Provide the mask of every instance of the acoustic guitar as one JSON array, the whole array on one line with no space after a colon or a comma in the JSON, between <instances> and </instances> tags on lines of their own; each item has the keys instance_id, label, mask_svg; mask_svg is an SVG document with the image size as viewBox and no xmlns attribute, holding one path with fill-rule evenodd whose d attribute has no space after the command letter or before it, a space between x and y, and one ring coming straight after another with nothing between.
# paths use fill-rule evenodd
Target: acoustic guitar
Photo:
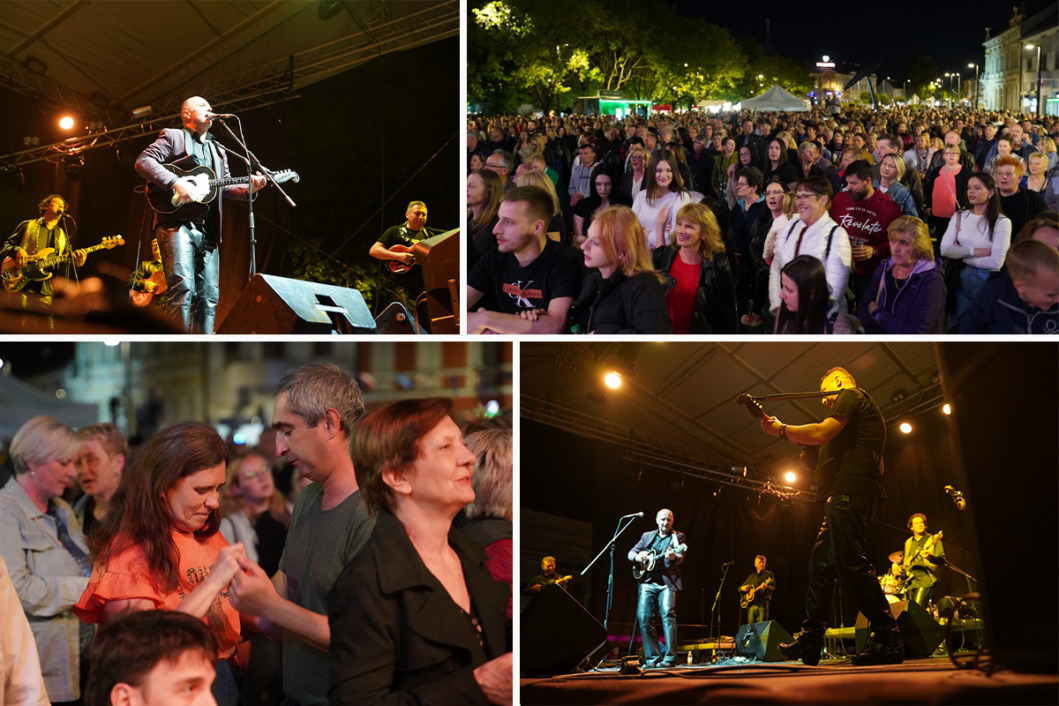
<instances>
[{"instance_id":1,"label":"acoustic guitar","mask_svg":"<svg viewBox=\"0 0 1059 706\"><path fill-rule=\"evenodd\" d=\"M636 580L640 580L647 574L654 570L659 560L664 557L667 550L659 553L652 549L647 552L647 556L641 562L635 562L633 568L633 575ZM676 553L681 553L687 550L686 544L681 544L671 548Z\"/></svg>"},{"instance_id":2,"label":"acoustic guitar","mask_svg":"<svg viewBox=\"0 0 1059 706\"><path fill-rule=\"evenodd\" d=\"M190 170L184 170L171 164L164 164L166 169L179 177L178 181L183 182L190 192L190 200L182 200L172 187L167 188L151 183L146 193L150 207L158 213L169 214L174 213L180 208L192 202L203 204L211 202L216 199L220 187L250 183L250 177L239 177L217 178L213 170L204 166L197 166ZM277 185L289 181L300 182L300 176L292 170L285 170L271 174Z\"/></svg>"},{"instance_id":3,"label":"acoustic guitar","mask_svg":"<svg viewBox=\"0 0 1059 706\"><path fill-rule=\"evenodd\" d=\"M754 599L756 591L764 589L768 587L768 582L764 581L758 587L751 586L740 599L740 606L744 609L748 608Z\"/></svg>"}]
</instances>

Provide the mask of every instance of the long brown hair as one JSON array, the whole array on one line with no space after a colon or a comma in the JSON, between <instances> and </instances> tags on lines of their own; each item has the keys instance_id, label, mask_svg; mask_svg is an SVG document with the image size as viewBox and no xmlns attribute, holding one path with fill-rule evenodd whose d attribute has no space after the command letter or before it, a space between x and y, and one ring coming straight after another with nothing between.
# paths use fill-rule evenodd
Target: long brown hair
<instances>
[{"instance_id":1,"label":"long brown hair","mask_svg":"<svg viewBox=\"0 0 1059 706\"><path fill-rule=\"evenodd\" d=\"M122 478L109 510L98 532L88 538L94 564L105 566L108 559L133 546L140 546L146 559L152 580L161 591L173 591L179 584L179 555L172 537L172 519L164 494L171 489L184 477L228 462L228 453L223 441L213 429L197 422L182 422L162 430L149 440ZM213 510L203 527L194 533L195 539L202 540L211 537L219 530L220 512Z\"/></svg>"}]
</instances>

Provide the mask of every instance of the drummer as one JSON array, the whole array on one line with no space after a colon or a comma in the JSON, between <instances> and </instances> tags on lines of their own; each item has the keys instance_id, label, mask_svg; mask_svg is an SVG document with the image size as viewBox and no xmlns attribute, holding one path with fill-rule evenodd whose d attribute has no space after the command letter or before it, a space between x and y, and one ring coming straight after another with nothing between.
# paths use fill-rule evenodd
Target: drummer
<instances>
[{"instance_id":1,"label":"drummer","mask_svg":"<svg viewBox=\"0 0 1059 706\"><path fill-rule=\"evenodd\" d=\"M904 583L901 574L902 574L901 559L903 559L903 552L898 551L890 556L891 564L890 572L879 577L880 584L887 601L892 604L900 601L904 599Z\"/></svg>"}]
</instances>

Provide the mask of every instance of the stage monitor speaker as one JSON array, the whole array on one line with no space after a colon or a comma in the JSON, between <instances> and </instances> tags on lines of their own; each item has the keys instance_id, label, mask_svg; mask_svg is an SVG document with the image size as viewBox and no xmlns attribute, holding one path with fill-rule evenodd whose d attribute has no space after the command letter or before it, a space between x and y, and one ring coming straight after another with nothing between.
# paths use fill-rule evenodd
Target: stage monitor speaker
<instances>
[{"instance_id":1,"label":"stage monitor speaker","mask_svg":"<svg viewBox=\"0 0 1059 706\"><path fill-rule=\"evenodd\" d=\"M557 585L547 585L520 615L521 628L520 667L522 673L528 676L547 676L572 672L581 661L604 646L609 645L606 629L562 587Z\"/></svg>"},{"instance_id":2,"label":"stage monitor speaker","mask_svg":"<svg viewBox=\"0 0 1059 706\"><path fill-rule=\"evenodd\" d=\"M890 609L896 620L904 643L906 658L923 658L931 656L944 639L945 630L924 608L914 601L900 601L890 605ZM856 623L856 648L859 653L865 648L869 631L868 621L863 614L858 613Z\"/></svg>"},{"instance_id":3,"label":"stage monitor speaker","mask_svg":"<svg viewBox=\"0 0 1059 706\"><path fill-rule=\"evenodd\" d=\"M414 334L416 333L406 309L399 302L391 302L379 315L375 320L377 334Z\"/></svg>"},{"instance_id":4,"label":"stage monitor speaker","mask_svg":"<svg viewBox=\"0 0 1059 706\"><path fill-rule=\"evenodd\" d=\"M792 636L774 620L741 625L738 630L736 640L736 654L742 656L753 657L761 661L770 662L784 661L785 657L778 652L778 645L782 643L788 643L792 642Z\"/></svg>"},{"instance_id":5,"label":"stage monitor speaker","mask_svg":"<svg viewBox=\"0 0 1059 706\"><path fill-rule=\"evenodd\" d=\"M1059 347L1053 342L999 342L981 340L959 343L935 342L944 399L953 405L948 421L955 488L961 490L975 531L976 565L963 567L979 581L972 588L980 594L987 648L997 663L1013 670L1054 674L1059 664L1059 648L1054 627L1059 624L1059 603L1051 595L1027 602L1026 582L1012 579L1026 575L1028 563L1039 559L1049 565L1059 553L1059 524L1054 506L1059 493L1059 444L1055 443L1059 414L1055 392L1059 387ZM1017 526L1017 540L998 527ZM1022 548L1013 552L1013 541Z\"/></svg>"},{"instance_id":6,"label":"stage monitor speaker","mask_svg":"<svg viewBox=\"0 0 1059 706\"><path fill-rule=\"evenodd\" d=\"M354 289L269 275L258 274L253 277L217 330L218 334L365 334L375 333L375 323L361 293Z\"/></svg>"}]
</instances>

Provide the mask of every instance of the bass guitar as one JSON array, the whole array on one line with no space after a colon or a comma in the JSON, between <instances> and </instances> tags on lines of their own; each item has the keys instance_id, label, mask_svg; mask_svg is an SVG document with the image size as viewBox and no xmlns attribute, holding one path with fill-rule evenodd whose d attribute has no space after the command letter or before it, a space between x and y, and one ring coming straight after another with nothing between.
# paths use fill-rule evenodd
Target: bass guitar
<instances>
[{"instance_id":1,"label":"bass guitar","mask_svg":"<svg viewBox=\"0 0 1059 706\"><path fill-rule=\"evenodd\" d=\"M250 183L250 177L239 177L217 178L213 170L204 166L197 166L190 170L184 170L171 164L162 165L172 173L178 176L180 181L185 185L190 193L190 200L183 200L172 187L167 188L151 183L146 193L150 207L158 213L169 214L192 202L204 204L212 202L217 197L220 187ZM271 174L274 181L279 184L289 181L300 182L300 176L292 170L284 170Z\"/></svg>"},{"instance_id":2,"label":"bass guitar","mask_svg":"<svg viewBox=\"0 0 1059 706\"><path fill-rule=\"evenodd\" d=\"M660 553L652 549L647 552L643 560L635 563L633 567L633 575L636 580L640 580L647 574L654 570L659 559L663 558L666 552L664 551ZM681 544L671 548L676 553L681 553L687 550L686 544Z\"/></svg>"},{"instance_id":3,"label":"bass guitar","mask_svg":"<svg viewBox=\"0 0 1059 706\"><path fill-rule=\"evenodd\" d=\"M121 235L103 238L100 244L61 254L55 254L55 248L45 248L29 256L25 265L19 268L13 256L5 258L0 265L0 272L5 290L9 292L19 292L30 282L45 281L53 276L55 267L61 264L73 261L77 253L89 254L102 249L111 249L125 243Z\"/></svg>"}]
</instances>

